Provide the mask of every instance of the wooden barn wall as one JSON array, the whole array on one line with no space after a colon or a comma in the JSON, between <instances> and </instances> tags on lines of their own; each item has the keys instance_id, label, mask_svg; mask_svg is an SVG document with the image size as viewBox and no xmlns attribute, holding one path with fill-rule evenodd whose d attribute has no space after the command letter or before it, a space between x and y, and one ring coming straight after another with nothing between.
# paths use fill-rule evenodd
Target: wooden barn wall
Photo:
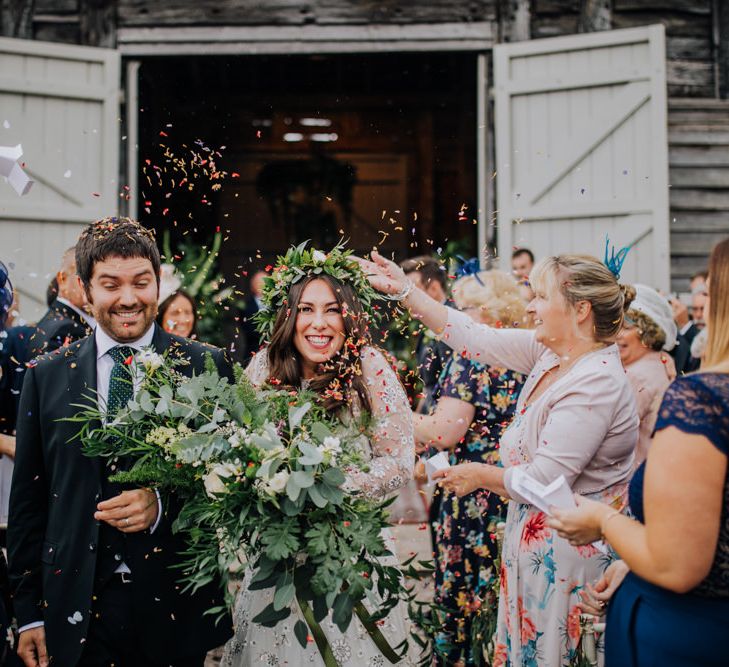
<instances>
[{"instance_id":1,"label":"wooden barn wall","mask_svg":"<svg viewBox=\"0 0 729 667\"><path fill-rule=\"evenodd\" d=\"M584 0L432 0L416 3L406 0L375 1L369 0L266 0L122 0L36 0L32 35L37 39L105 46L114 46L116 27L204 26L229 25L337 25L495 21L500 27L500 35L509 39L508 25L516 5L525 5L529 10L531 38L538 38L577 33L580 29L581 8L585 5ZM712 12L713 0L612 0L611 26L616 29L640 26L661 22L666 26L669 95L685 97L714 97L717 55L713 37L715 21Z\"/></svg>"}]
</instances>

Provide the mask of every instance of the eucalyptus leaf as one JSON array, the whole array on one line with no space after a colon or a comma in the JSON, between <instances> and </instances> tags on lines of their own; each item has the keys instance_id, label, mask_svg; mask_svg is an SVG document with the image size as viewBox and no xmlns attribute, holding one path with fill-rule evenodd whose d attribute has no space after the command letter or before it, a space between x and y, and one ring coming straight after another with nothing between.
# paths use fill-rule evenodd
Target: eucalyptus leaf
<instances>
[{"instance_id":1,"label":"eucalyptus leaf","mask_svg":"<svg viewBox=\"0 0 729 667\"><path fill-rule=\"evenodd\" d=\"M291 406L289 409L289 429L293 432L299 427L304 417L311 407L311 403L308 402L300 406Z\"/></svg>"},{"instance_id":2,"label":"eucalyptus leaf","mask_svg":"<svg viewBox=\"0 0 729 667\"><path fill-rule=\"evenodd\" d=\"M328 501L321 493L319 489L323 487L320 485L315 485L307 489L308 496L309 496L314 504L319 508L323 508L327 505Z\"/></svg>"},{"instance_id":3,"label":"eucalyptus leaf","mask_svg":"<svg viewBox=\"0 0 729 667\"><path fill-rule=\"evenodd\" d=\"M277 589L274 596L273 606L275 610L279 611L289 606L293 600L295 592L295 588L293 582Z\"/></svg>"},{"instance_id":4,"label":"eucalyptus leaf","mask_svg":"<svg viewBox=\"0 0 729 667\"><path fill-rule=\"evenodd\" d=\"M292 473L291 478L294 479L297 485L302 488L307 488L311 487L315 483L315 479L313 471L307 470L297 470Z\"/></svg>"},{"instance_id":5,"label":"eucalyptus leaf","mask_svg":"<svg viewBox=\"0 0 729 667\"><path fill-rule=\"evenodd\" d=\"M306 650L307 646L309 633L308 627L304 621L298 620L294 626L294 633L296 638L302 647Z\"/></svg>"}]
</instances>

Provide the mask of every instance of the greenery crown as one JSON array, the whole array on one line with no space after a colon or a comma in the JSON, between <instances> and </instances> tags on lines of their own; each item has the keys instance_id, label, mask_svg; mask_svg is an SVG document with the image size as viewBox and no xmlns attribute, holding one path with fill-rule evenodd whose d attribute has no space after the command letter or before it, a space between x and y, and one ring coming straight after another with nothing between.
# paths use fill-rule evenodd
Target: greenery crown
<instances>
[{"instance_id":1,"label":"greenery crown","mask_svg":"<svg viewBox=\"0 0 729 667\"><path fill-rule=\"evenodd\" d=\"M270 341L273 331L275 320L280 309L287 306L288 293L292 285L309 276L326 274L342 283L349 283L357 295L370 323L378 321L380 317L379 307L374 303L382 298L370 284L359 264L352 257L352 250L346 250L341 240L329 253L306 247L308 240L297 246L292 246L285 255L279 256L271 274L264 279L262 299L264 307L256 314L256 326L266 341Z\"/></svg>"}]
</instances>

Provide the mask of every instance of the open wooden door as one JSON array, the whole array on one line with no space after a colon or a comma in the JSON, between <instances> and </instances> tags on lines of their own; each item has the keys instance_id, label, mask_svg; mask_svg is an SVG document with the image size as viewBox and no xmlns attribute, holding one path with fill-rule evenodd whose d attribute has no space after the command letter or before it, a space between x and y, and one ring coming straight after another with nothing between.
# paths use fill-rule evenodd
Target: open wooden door
<instances>
[{"instance_id":1,"label":"open wooden door","mask_svg":"<svg viewBox=\"0 0 729 667\"><path fill-rule=\"evenodd\" d=\"M603 256L606 234L617 246L632 245L620 279L625 282L642 282L666 290L670 288L669 220L664 27L657 26L530 41L494 47L498 246L502 269L508 270L513 247L528 247L538 256L575 252Z\"/></svg>"},{"instance_id":2,"label":"open wooden door","mask_svg":"<svg viewBox=\"0 0 729 667\"><path fill-rule=\"evenodd\" d=\"M10 266L14 285L20 293L23 316L31 321L45 311L45 294L48 282L59 265L61 254L74 243L83 225L103 216L116 215L119 201L119 79L120 55L115 50L2 38L0 42L0 145L23 144L25 169L36 182L28 194L21 198L5 183L0 183L0 259Z\"/></svg>"}]
</instances>

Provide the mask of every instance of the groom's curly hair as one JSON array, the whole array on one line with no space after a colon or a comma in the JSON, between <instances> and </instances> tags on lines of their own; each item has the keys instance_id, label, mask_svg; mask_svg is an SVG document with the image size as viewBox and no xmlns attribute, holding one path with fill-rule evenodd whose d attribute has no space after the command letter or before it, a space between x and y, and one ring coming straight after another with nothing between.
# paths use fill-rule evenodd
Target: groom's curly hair
<instances>
[{"instance_id":1,"label":"groom's curly hair","mask_svg":"<svg viewBox=\"0 0 729 667\"><path fill-rule=\"evenodd\" d=\"M356 398L362 410L371 413L371 403L366 385L362 377L361 360L361 348L371 343L366 314L361 303L351 285L340 282L326 273L310 275L290 286L286 305L277 313L270 342L267 348L269 367L269 382L278 386L297 388L302 384L302 369L298 353L295 347L296 320L302 293L313 280L322 280L328 284L343 312L344 330L345 339L341 349L327 363L319 365L318 374L309 382L309 389L319 395L323 406L326 410L335 412L342 408L351 409L352 400Z\"/></svg>"},{"instance_id":2,"label":"groom's curly hair","mask_svg":"<svg viewBox=\"0 0 729 667\"><path fill-rule=\"evenodd\" d=\"M93 222L83 230L75 247L76 272L88 292L95 264L113 256L148 259L151 263L159 285L161 259L153 231L144 227L138 222L126 217L109 217Z\"/></svg>"}]
</instances>

